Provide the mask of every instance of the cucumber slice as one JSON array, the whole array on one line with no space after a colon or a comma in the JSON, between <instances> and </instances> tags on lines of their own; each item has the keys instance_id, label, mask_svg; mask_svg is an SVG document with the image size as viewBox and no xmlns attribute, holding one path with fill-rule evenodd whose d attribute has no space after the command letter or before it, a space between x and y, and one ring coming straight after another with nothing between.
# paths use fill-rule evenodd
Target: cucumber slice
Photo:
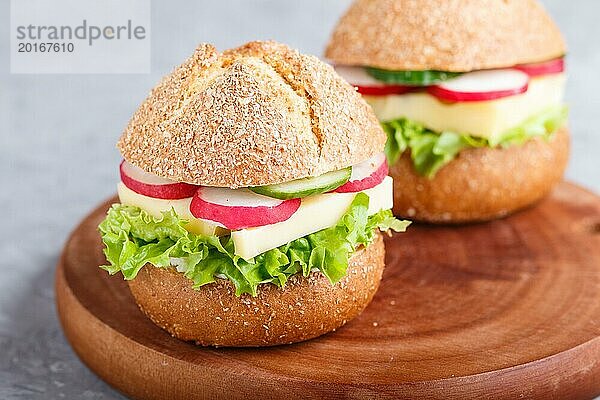
<instances>
[{"instance_id":1,"label":"cucumber slice","mask_svg":"<svg viewBox=\"0 0 600 400\"><path fill-rule=\"evenodd\" d=\"M344 169L330 172L319 176L299 179L279 184L251 187L249 189L256 193L277 199L286 200L306 197L331 191L341 186L349 181L352 171L352 166Z\"/></svg>"},{"instance_id":2,"label":"cucumber slice","mask_svg":"<svg viewBox=\"0 0 600 400\"><path fill-rule=\"evenodd\" d=\"M462 73L429 70L425 71L393 71L370 67L366 67L366 71L369 75L378 80L390 84L412 86L429 86L437 84L462 75Z\"/></svg>"}]
</instances>

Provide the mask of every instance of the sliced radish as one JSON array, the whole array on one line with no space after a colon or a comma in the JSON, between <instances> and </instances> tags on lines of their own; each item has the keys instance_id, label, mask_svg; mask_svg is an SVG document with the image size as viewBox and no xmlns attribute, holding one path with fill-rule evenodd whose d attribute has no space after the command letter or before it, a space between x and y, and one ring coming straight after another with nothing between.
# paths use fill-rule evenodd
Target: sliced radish
<instances>
[{"instance_id":1,"label":"sliced radish","mask_svg":"<svg viewBox=\"0 0 600 400\"><path fill-rule=\"evenodd\" d=\"M352 167L352 174L350 180L345 184L335 190L335 192L342 193L360 192L374 187L380 184L388 174L388 167L386 158L384 153L381 153L363 162Z\"/></svg>"},{"instance_id":2,"label":"sliced radish","mask_svg":"<svg viewBox=\"0 0 600 400\"><path fill-rule=\"evenodd\" d=\"M247 189L235 189L208 187L199 187L195 194L190 205L190 212L197 218L216 222L231 230L236 230L273 224L287 220L297 211L301 203L301 199L293 199L284 201L257 194Z\"/></svg>"},{"instance_id":3,"label":"sliced radish","mask_svg":"<svg viewBox=\"0 0 600 400\"><path fill-rule=\"evenodd\" d=\"M376 79L369 75L364 68L360 67L340 66L335 67L336 72L350 84L358 88L359 93L366 95L378 96L382 96L394 94L403 94L414 90L414 87L399 85L390 85Z\"/></svg>"},{"instance_id":4,"label":"sliced radish","mask_svg":"<svg viewBox=\"0 0 600 400\"><path fill-rule=\"evenodd\" d=\"M124 160L120 165L120 172L121 180L128 188L137 193L146 196L154 198L172 200L187 198L192 197L198 188L198 186L182 182L178 182L163 178L157 176L146 172L140 168L135 166Z\"/></svg>"},{"instance_id":5,"label":"sliced radish","mask_svg":"<svg viewBox=\"0 0 600 400\"><path fill-rule=\"evenodd\" d=\"M529 82L529 76L525 73L521 71L513 69L500 69L498 70L491 70L477 71L465 74L436 86L432 86L427 89L429 93L442 100L457 102L486 101L507 97L523 93L527 91Z\"/></svg>"},{"instance_id":6,"label":"sliced radish","mask_svg":"<svg viewBox=\"0 0 600 400\"><path fill-rule=\"evenodd\" d=\"M526 73L531 77L562 73L565 69L565 65L564 58L556 59L540 63L526 64L516 66L515 68L522 71Z\"/></svg>"}]
</instances>

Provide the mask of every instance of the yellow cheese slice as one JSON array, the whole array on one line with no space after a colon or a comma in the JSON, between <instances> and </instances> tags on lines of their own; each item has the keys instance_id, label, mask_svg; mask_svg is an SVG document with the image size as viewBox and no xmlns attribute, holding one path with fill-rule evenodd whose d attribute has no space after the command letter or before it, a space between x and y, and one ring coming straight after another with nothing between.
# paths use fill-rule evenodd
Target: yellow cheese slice
<instances>
[{"instance_id":1,"label":"yellow cheese slice","mask_svg":"<svg viewBox=\"0 0 600 400\"><path fill-rule=\"evenodd\" d=\"M160 217L162 212L169 211L173 209L180 218L190 221L184 226L189 232L200 235L216 235L221 236L227 234L227 230L210 221L201 220L194 217L189 210L191 198L176 200L168 200L152 198L136 193L130 189L120 181L117 189L120 202L125 205L137 206L151 215L155 217Z\"/></svg>"},{"instance_id":2,"label":"yellow cheese slice","mask_svg":"<svg viewBox=\"0 0 600 400\"><path fill-rule=\"evenodd\" d=\"M450 131L494 140L510 129L519 125L531 117L549 107L562 104L566 79L564 74L555 74L532 79L529 85L528 91L522 94L489 101L448 103L440 100L433 96L423 92L384 96L364 96L373 108L378 118L382 121L388 121L404 117L423 124L428 128L437 132Z\"/></svg>"},{"instance_id":3,"label":"yellow cheese slice","mask_svg":"<svg viewBox=\"0 0 600 400\"><path fill-rule=\"evenodd\" d=\"M249 259L271 249L278 247L296 239L335 225L345 213L355 197L357 193L325 193L325 194L304 198L300 207L288 220L279 223L231 232L231 236L235 245L235 253L245 259ZM363 192L369 196L369 216L382 210L391 209L393 205L393 182L391 177L386 177L382 183Z\"/></svg>"}]
</instances>

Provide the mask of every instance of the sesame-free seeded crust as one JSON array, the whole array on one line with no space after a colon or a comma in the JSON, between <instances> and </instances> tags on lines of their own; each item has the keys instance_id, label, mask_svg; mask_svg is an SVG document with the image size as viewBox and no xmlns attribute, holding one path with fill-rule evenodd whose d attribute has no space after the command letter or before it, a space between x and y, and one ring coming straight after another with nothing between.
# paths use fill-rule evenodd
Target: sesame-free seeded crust
<instances>
[{"instance_id":1,"label":"sesame-free seeded crust","mask_svg":"<svg viewBox=\"0 0 600 400\"><path fill-rule=\"evenodd\" d=\"M326 57L334 63L344 65L369 66L393 70L434 70L458 72L495 68L511 67L518 64L541 62L562 56L566 53L566 45L558 28L537 0L356 0L340 20L332 35L326 51Z\"/></svg>"},{"instance_id":2,"label":"sesame-free seeded crust","mask_svg":"<svg viewBox=\"0 0 600 400\"><path fill-rule=\"evenodd\" d=\"M283 289L271 284L261 284L257 298L246 294L238 298L235 294L235 287L230 281L220 279L197 290L192 289L191 281L173 268L167 269L146 265L134 280L127 282L139 307L152 321L175 337L203 345L251 347L293 343L317 337L338 328L358 315L371 301L379 286L383 271L385 250L382 234L377 232L377 239L367 247L360 249L350 257L347 275L334 285L320 272L312 272L307 278L299 274L291 276Z\"/></svg>"},{"instance_id":3,"label":"sesame-free seeded crust","mask_svg":"<svg viewBox=\"0 0 600 400\"><path fill-rule=\"evenodd\" d=\"M549 140L534 138L521 145L517 145L506 148L474 148L463 150L456 158L446 165L431 179L419 175L415 170L409 152L405 152L399 160L390 167L390 174L394 180L394 214L414 220L432 223L451 224L484 221L500 218L531 205L546 196L562 178L569 158L570 136L568 128L563 127Z\"/></svg>"},{"instance_id":4,"label":"sesame-free seeded crust","mask_svg":"<svg viewBox=\"0 0 600 400\"><path fill-rule=\"evenodd\" d=\"M172 180L202 185L236 188L280 183L348 167L383 151L385 135L371 109L354 89L336 74L332 68L315 57L304 55L282 44L270 41L251 43L220 53L210 44L200 44L192 56L159 83L135 113L117 145L126 160L150 173Z\"/></svg>"}]
</instances>

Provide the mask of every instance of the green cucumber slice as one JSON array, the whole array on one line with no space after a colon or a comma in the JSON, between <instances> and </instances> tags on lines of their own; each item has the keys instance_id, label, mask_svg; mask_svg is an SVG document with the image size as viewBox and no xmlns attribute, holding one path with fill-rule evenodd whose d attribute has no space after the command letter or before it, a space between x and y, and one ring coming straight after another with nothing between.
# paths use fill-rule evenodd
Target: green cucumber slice
<instances>
[{"instance_id":1,"label":"green cucumber slice","mask_svg":"<svg viewBox=\"0 0 600 400\"><path fill-rule=\"evenodd\" d=\"M253 192L277 199L286 200L306 197L331 191L341 186L349 181L353 169L349 167L344 169L330 172L316 177L309 177L278 184L253 187L248 188Z\"/></svg>"},{"instance_id":2,"label":"green cucumber slice","mask_svg":"<svg viewBox=\"0 0 600 400\"><path fill-rule=\"evenodd\" d=\"M413 86L429 86L437 84L462 75L462 73L439 71L430 70L422 71L393 71L370 67L366 67L366 72L375 79L390 84Z\"/></svg>"}]
</instances>

